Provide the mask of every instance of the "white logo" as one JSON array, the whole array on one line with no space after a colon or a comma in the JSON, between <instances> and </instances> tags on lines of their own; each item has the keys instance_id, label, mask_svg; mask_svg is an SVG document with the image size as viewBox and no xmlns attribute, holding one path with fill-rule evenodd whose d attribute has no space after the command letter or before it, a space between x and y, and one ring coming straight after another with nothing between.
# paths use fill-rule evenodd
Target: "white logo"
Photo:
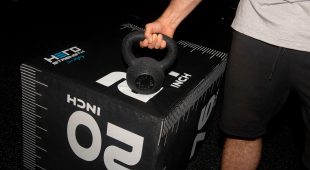
<instances>
[{"instance_id":1,"label":"white logo","mask_svg":"<svg viewBox=\"0 0 310 170\"><path fill-rule=\"evenodd\" d=\"M143 149L144 141L144 137L138 135L134 133L113 124L107 121L106 131L105 135L123 143L130 146L130 151L125 150L119 147L120 146L110 145L105 148L102 148L103 139L102 139L101 130L98 125L95 119L90 115L83 111L74 111L70 117L67 124L67 134L68 142L72 150L76 156L85 161L95 161L100 155L101 151L103 151L103 158L105 166L109 170L129 170L121 164L133 166L139 163L141 159ZM89 147L85 147L80 145L77 139L77 126L83 125L87 127L91 133L92 138L92 142ZM121 162L122 164L117 163ZM117 160L118 162L114 161Z\"/></svg>"},{"instance_id":2,"label":"white logo","mask_svg":"<svg viewBox=\"0 0 310 170\"><path fill-rule=\"evenodd\" d=\"M80 60L84 58L84 55L81 54L85 53L85 51L75 46L68 49L66 49L60 52L56 53L52 55L51 54L49 58L45 57L47 58L43 58L50 63L53 63L51 64L56 65L64 61L67 61L68 65L69 64L75 61Z\"/></svg>"},{"instance_id":3,"label":"white logo","mask_svg":"<svg viewBox=\"0 0 310 170\"><path fill-rule=\"evenodd\" d=\"M177 78L170 86L175 88L179 88L187 81L188 81L191 76L190 74L184 73L181 75L179 73L172 71L168 74L170 75Z\"/></svg>"},{"instance_id":4,"label":"white logo","mask_svg":"<svg viewBox=\"0 0 310 170\"><path fill-rule=\"evenodd\" d=\"M161 88L156 92L152 94L144 95L146 94L138 94L133 92L128 85L126 79L126 74L125 72L115 71L117 72L112 72L101 78L96 81L98 83L107 87L109 87L117 82L121 80L124 80L118 84L118 90L122 93L128 96L143 102L146 103L151 99L156 96L159 92L163 90L163 87ZM188 81L191 76L190 74L184 73L181 76L179 73L172 71L169 74L169 75L177 78L177 80L169 86L176 88L180 88L186 81Z\"/></svg>"},{"instance_id":5,"label":"white logo","mask_svg":"<svg viewBox=\"0 0 310 170\"><path fill-rule=\"evenodd\" d=\"M109 87L115 83L123 79L125 80L118 84L118 86L117 86L119 91L128 96L143 102L145 103L158 94L163 88L152 94L148 94L148 95L134 93L129 87L125 78L126 78L126 73L124 72L112 72L96 81L98 83L103 85L107 87Z\"/></svg>"},{"instance_id":6,"label":"white logo","mask_svg":"<svg viewBox=\"0 0 310 170\"><path fill-rule=\"evenodd\" d=\"M81 99L75 97L71 97L70 94L67 94L67 103L71 103L75 106L81 109L85 109L88 112L92 112L92 113L97 115L100 116L100 111L101 111L100 107L98 107L95 105L91 105L90 103L86 102Z\"/></svg>"},{"instance_id":7,"label":"white logo","mask_svg":"<svg viewBox=\"0 0 310 170\"><path fill-rule=\"evenodd\" d=\"M197 130L200 131L205 126L208 119L211 114L213 109L216 104L216 102L219 90L217 93L212 96L211 97L208 102L203 108L201 111L200 119L199 120ZM196 136L194 140L191 152L190 159L192 158L194 154L196 149L197 143L204 140L205 138L206 132L199 132Z\"/></svg>"}]
</instances>

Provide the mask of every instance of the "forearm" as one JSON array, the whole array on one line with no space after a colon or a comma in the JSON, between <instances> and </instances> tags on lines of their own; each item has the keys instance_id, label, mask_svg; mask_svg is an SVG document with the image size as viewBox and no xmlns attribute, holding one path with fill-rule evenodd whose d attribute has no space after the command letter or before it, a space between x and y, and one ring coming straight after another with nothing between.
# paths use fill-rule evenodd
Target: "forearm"
<instances>
[{"instance_id":1,"label":"forearm","mask_svg":"<svg viewBox=\"0 0 310 170\"><path fill-rule=\"evenodd\" d=\"M158 20L159 20L163 23L170 25L171 27L175 29L195 8L202 0L171 0L170 4L169 5L164 12L159 18Z\"/></svg>"}]
</instances>

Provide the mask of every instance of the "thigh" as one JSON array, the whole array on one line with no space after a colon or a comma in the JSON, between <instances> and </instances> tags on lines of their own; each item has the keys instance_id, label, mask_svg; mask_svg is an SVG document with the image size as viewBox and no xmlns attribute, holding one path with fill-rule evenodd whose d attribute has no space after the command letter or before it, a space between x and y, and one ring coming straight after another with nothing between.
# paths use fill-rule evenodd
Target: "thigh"
<instances>
[{"instance_id":1,"label":"thigh","mask_svg":"<svg viewBox=\"0 0 310 170\"><path fill-rule=\"evenodd\" d=\"M290 74L292 81L293 86L296 91L301 99L302 103L302 112L304 120L308 129L310 130L310 52L306 52L291 50L290 49L287 53L289 56L291 60L290 69Z\"/></svg>"},{"instance_id":2,"label":"thigh","mask_svg":"<svg viewBox=\"0 0 310 170\"><path fill-rule=\"evenodd\" d=\"M220 126L223 131L230 135L245 138L255 138L265 133L267 124L274 115L284 103L289 93L289 87L290 85L287 77L288 63L286 59L282 56L283 49L254 39L234 31L232 43L225 76L224 97Z\"/></svg>"},{"instance_id":3,"label":"thigh","mask_svg":"<svg viewBox=\"0 0 310 170\"><path fill-rule=\"evenodd\" d=\"M291 60L290 73L294 90L296 90L302 102L301 104L302 108L302 113L305 124L306 129L305 130L305 148L303 158L303 160L305 164L309 169L310 167L310 52L305 52L299 51L289 50L287 54L288 55L290 56Z\"/></svg>"}]
</instances>

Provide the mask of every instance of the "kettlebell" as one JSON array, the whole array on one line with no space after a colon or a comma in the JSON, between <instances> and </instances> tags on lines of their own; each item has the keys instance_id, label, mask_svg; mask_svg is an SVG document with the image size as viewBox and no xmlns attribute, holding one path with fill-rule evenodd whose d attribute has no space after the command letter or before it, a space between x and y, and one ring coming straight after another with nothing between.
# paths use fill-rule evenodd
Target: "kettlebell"
<instances>
[{"instance_id":1,"label":"kettlebell","mask_svg":"<svg viewBox=\"0 0 310 170\"><path fill-rule=\"evenodd\" d=\"M126 77L128 86L136 93L145 94L151 94L156 92L162 87L165 77L165 71L173 64L176 59L177 51L177 45L173 39L163 34L163 38L167 44L167 52L164 58L160 61L155 60L154 58L145 56L137 58L133 53L132 48L135 43L139 43L139 41L144 40L144 31L133 31L128 34L123 38L122 45L122 54L124 59L128 66L126 73L127 73Z\"/></svg>"}]
</instances>

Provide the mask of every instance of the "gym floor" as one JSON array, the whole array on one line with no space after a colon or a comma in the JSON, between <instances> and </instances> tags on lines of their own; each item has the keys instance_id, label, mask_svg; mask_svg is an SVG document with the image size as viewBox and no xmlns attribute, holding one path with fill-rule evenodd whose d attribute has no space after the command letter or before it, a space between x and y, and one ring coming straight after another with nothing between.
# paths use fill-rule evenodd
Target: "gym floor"
<instances>
[{"instance_id":1,"label":"gym floor","mask_svg":"<svg viewBox=\"0 0 310 170\"><path fill-rule=\"evenodd\" d=\"M128 21L133 21L142 25L156 18L162 12L169 1L149 1L146 3L140 0L132 2L105 5L93 3L79 3L77 2L67 3L52 1L33 1L29 2L21 0L11 0L4 8L5 13L2 26L5 29L2 32L4 39L4 47L2 51L2 62L0 62L0 87L1 91L0 118L0 169L22 169L22 154L21 97L19 65L22 62L35 57L36 51L48 49L49 44L70 40L89 40L98 38L102 32L111 31L109 27L114 24L118 24ZM259 170L302 170L303 166L300 160L303 144L303 126L299 106L299 100L295 93L293 92L279 114L272 121L264 140L263 155ZM216 49L221 51L228 52L230 43L231 31L230 25L236 8L237 0L218 0L214 1L204 1L180 26L175 35L176 39L180 38ZM217 125L218 115L216 114L211 117L209 122L206 140L200 145L197 154L189 163L187 169L190 170L215 170L219 169L223 137ZM216 109L220 110L221 102ZM112 9L116 10L109 12Z\"/></svg>"}]
</instances>

